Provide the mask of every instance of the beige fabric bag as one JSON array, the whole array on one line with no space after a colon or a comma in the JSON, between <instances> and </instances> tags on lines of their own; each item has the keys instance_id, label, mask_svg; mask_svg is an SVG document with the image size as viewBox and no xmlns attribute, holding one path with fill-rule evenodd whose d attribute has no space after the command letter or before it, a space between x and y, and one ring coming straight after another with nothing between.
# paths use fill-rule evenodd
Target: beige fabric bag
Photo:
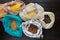
<instances>
[{"instance_id":1,"label":"beige fabric bag","mask_svg":"<svg viewBox=\"0 0 60 40\"><path fill-rule=\"evenodd\" d=\"M34 18L38 18L36 19L40 18L41 20L43 16L44 8L40 5L36 3L31 3L27 4L25 8L24 7L23 11L21 11L19 15L20 15L21 18L25 21L30 20ZM35 12L36 12L36 13L35 14Z\"/></svg>"},{"instance_id":2,"label":"beige fabric bag","mask_svg":"<svg viewBox=\"0 0 60 40\"><path fill-rule=\"evenodd\" d=\"M55 21L55 16L54 13L51 12L44 12L44 16L43 19L40 19L41 22L42 24L44 29L49 29L54 26L53 25ZM43 21L45 19L45 15L48 15L50 19L50 23L47 23ZM48 21L47 19L46 21ZM47 18L48 19L48 18Z\"/></svg>"}]
</instances>

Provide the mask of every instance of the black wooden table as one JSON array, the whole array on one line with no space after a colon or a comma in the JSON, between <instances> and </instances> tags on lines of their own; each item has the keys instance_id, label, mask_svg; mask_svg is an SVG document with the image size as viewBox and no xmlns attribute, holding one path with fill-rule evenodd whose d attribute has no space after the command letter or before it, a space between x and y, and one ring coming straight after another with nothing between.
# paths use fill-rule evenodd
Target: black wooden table
<instances>
[{"instance_id":1,"label":"black wooden table","mask_svg":"<svg viewBox=\"0 0 60 40\"><path fill-rule=\"evenodd\" d=\"M60 40L60 0L23 0L26 4L32 2L37 3L43 6L46 12L47 11L51 11L55 13L55 23L53 27L54 28L52 28L48 30L43 29L43 33L44 37L43 39L35 39L27 37L23 34L24 35L20 38L13 37L4 32L4 29L1 22L0 23L0 40ZM10 1L12 0L0 0L1 3L4 3Z\"/></svg>"}]
</instances>

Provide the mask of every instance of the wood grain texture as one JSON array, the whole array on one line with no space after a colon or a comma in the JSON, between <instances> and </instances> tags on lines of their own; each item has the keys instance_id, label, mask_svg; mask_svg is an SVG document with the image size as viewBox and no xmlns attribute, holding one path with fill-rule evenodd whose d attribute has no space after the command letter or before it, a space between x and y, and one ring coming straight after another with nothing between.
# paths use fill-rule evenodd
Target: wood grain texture
<instances>
[{"instance_id":1,"label":"wood grain texture","mask_svg":"<svg viewBox=\"0 0 60 40\"><path fill-rule=\"evenodd\" d=\"M51 12L54 12L55 15L55 22L53 28L49 29L49 30L45 30L45 29L43 29L43 35L44 35L44 38L42 39L41 40L60 40L60 0L23 0L26 4L32 2L40 4L41 6L43 6L45 10L45 11L51 11ZM40 39L33 39L33 38L30 38L25 36L24 33L23 36L20 38L13 37L4 32L4 28L2 27L2 23L0 22L0 40L40 40ZM7 2L8 0L0 0L0 2L4 3L4 2ZM9 0L9 1L11 1Z\"/></svg>"}]
</instances>

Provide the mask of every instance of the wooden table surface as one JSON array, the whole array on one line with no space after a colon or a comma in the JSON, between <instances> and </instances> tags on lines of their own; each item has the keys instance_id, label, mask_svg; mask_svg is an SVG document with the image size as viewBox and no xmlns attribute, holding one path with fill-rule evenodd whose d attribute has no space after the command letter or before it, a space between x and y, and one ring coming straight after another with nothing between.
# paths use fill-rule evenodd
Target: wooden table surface
<instances>
[{"instance_id":1,"label":"wooden table surface","mask_svg":"<svg viewBox=\"0 0 60 40\"><path fill-rule=\"evenodd\" d=\"M26 4L32 2L37 3L44 7L45 11L49 11L54 12L55 16L55 21L54 25L51 29L47 30L43 29L43 32L44 38L42 39L41 40L60 40L60 0L23 0ZM35 39L27 37L23 34L24 35L20 38L13 37L4 32L4 29L1 22L0 23L0 40L39 40L41 39ZM0 4L1 3L7 2L12 0L0 0Z\"/></svg>"}]
</instances>

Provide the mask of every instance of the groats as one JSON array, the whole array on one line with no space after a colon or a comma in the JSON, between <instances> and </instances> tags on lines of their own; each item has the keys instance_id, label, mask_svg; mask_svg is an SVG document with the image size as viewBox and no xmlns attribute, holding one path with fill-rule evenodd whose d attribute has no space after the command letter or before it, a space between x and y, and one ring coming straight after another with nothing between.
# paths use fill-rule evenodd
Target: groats
<instances>
[{"instance_id":1,"label":"groats","mask_svg":"<svg viewBox=\"0 0 60 40\"><path fill-rule=\"evenodd\" d=\"M18 28L16 22L16 20L12 20L11 26L10 26L12 30L17 30Z\"/></svg>"},{"instance_id":2,"label":"groats","mask_svg":"<svg viewBox=\"0 0 60 40\"><path fill-rule=\"evenodd\" d=\"M31 24L28 29L28 31L34 34L37 33L37 29L38 29L36 25Z\"/></svg>"},{"instance_id":3,"label":"groats","mask_svg":"<svg viewBox=\"0 0 60 40\"><path fill-rule=\"evenodd\" d=\"M9 7L12 9L10 10L17 11L15 12L19 11L22 6L22 3L18 3L17 1L17 3Z\"/></svg>"}]
</instances>

